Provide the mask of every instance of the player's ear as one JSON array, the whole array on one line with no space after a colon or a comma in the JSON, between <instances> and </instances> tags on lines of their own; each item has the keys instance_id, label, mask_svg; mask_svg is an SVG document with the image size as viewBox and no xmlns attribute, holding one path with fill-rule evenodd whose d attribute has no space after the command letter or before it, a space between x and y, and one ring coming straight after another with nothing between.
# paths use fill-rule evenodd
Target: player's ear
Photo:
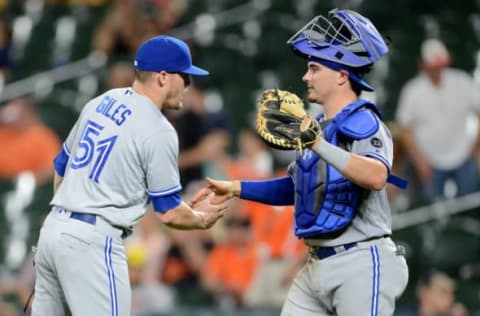
<instances>
[{"instance_id":1,"label":"player's ear","mask_svg":"<svg viewBox=\"0 0 480 316\"><path fill-rule=\"evenodd\" d=\"M162 71L160 72L155 74L155 79L158 84L162 87L165 86L165 85L167 81L168 73L164 71Z\"/></svg>"},{"instance_id":2,"label":"player's ear","mask_svg":"<svg viewBox=\"0 0 480 316\"><path fill-rule=\"evenodd\" d=\"M343 85L349 81L349 74L348 72L344 70L340 70L338 73L337 82L339 85Z\"/></svg>"}]
</instances>

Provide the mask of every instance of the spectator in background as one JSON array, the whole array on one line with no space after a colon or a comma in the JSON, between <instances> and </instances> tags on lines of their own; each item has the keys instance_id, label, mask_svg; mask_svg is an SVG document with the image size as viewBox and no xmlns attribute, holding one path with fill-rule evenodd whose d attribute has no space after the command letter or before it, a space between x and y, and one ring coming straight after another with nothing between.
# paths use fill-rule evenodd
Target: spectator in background
<instances>
[{"instance_id":1,"label":"spectator in background","mask_svg":"<svg viewBox=\"0 0 480 316\"><path fill-rule=\"evenodd\" d=\"M213 235L211 230L201 230L185 231L169 230L170 246L165 256L165 260L161 274L161 281L175 290L178 305L207 305L212 302L212 298L210 294L201 287L201 272L205 265L208 255L214 244Z\"/></svg>"},{"instance_id":2,"label":"spectator in background","mask_svg":"<svg viewBox=\"0 0 480 316\"><path fill-rule=\"evenodd\" d=\"M135 78L134 70L132 68L131 64L126 62L117 62L110 66L107 80L107 84L110 89L117 88L130 87L133 82Z\"/></svg>"},{"instance_id":3,"label":"spectator in background","mask_svg":"<svg viewBox=\"0 0 480 316\"><path fill-rule=\"evenodd\" d=\"M174 296L172 290L160 283L145 281L145 269L147 269L149 259L147 258L150 256L148 246L140 243L131 243L126 246L126 253L128 265L129 279L132 289L132 316L149 315L170 312L174 309Z\"/></svg>"},{"instance_id":4,"label":"spectator in background","mask_svg":"<svg viewBox=\"0 0 480 316\"><path fill-rule=\"evenodd\" d=\"M231 178L235 178L244 177L251 180L267 178L272 175L274 167L274 160L270 149L266 144L254 130L247 128L242 130L241 130L238 136L238 146L239 148L237 157L224 165L226 175Z\"/></svg>"},{"instance_id":5,"label":"spectator in background","mask_svg":"<svg viewBox=\"0 0 480 316\"><path fill-rule=\"evenodd\" d=\"M153 0L149 1L125 0L114 0L104 18L97 27L93 37L92 46L92 50L102 52L111 58L119 58L128 57L134 53L139 44L148 39L159 34L165 34L178 24L188 6L188 2L184 0Z\"/></svg>"},{"instance_id":6,"label":"spectator in background","mask_svg":"<svg viewBox=\"0 0 480 316\"><path fill-rule=\"evenodd\" d=\"M25 98L19 98L11 101L5 106L0 109L0 143L2 147L0 151L0 179L7 180L13 180L21 173L27 171L33 172L38 187L50 180L53 174L53 160L60 149L60 141L57 135L50 128L43 124L37 112L35 105Z\"/></svg>"},{"instance_id":7,"label":"spectator in background","mask_svg":"<svg viewBox=\"0 0 480 316\"><path fill-rule=\"evenodd\" d=\"M158 31L162 33L168 32L169 30L177 25L188 8L189 4L188 0L150 0L151 3L156 7L155 12L155 23L156 21Z\"/></svg>"},{"instance_id":8,"label":"spectator in background","mask_svg":"<svg viewBox=\"0 0 480 316\"><path fill-rule=\"evenodd\" d=\"M25 308L30 311L31 307L29 299L32 293L34 287L35 275L33 264L34 255L33 252L29 254L17 273L12 279L4 276L0 277L0 303L3 298L11 298L13 307L17 310ZM3 316L10 315L3 311L0 306L0 315Z\"/></svg>"},{"instance_id":9,"label":"spectator in background","mask_svg":"<svg viewBox=\"0 0 480 316\"><path fill-rule=\"evenodd\" d=\"M108 0L64 0L64 2L70 5L86 5L95 7L98 6L104 5Z\"/></svg>"},{"instance_id":10,"label":"spectator in background","mask_svg":"<svg viewBox=\"0 0 480 316\"><path fill-rule=\"evenodd\" d=\"M210 174L208 170L216 170L220 161L228 159L227 149L230 142L227 120L221 110L212 111L207 108L206 91L204 87L195 81L183 99L183 108L179 111L163 111L177 131L179 138L179 156L180 180L186 196L191 195L203 185L203 179L206 174ZM210 303L212 298L209 293L202 289L199 278L209 252L213 246L212 231L196 231L169 231L170 247L167 252L165 265L162 272L162 281L176 289L179 294L178 298L179 304L191 305L206 304Z\"/></svg>"},{"instance_id":11,"label":"spectator in background","mask_svg":"<svg viewBox=\"0 0 480 316\"><path fill-rule=\"evenodd\" d=\"M142 22L140 26L139 35L143 38L147 38L153 35L169 33L168 32L173 28L179 24L181 19L189 5L187 0L148 0L142 2Z\"/></svg>"},{"instance_id":12,"label":"spectator in background","mask_svg":"<svg viewBox=\"0 0 480 316\"><path fill-rule=\"evenodd\" d=\"M478 170L473 154L478 140L478 120L477 115L480 111L480 103L478 98L474 98L474 83L472 77L467 73L459 69L449 68L451 61L450 54L442 42L436 39L428 39L421 45L421 72L414 78L406 83L401 92L396 117L400 129L399 134L409 156L418 175L424 198L428 203L444 197L445 183L449 180L453 180L456 185L456 195L461 196L475 191L479 189Z\"/></svg>"},{"instance_id":13,"label":"spectator in background","mask_svg":"<svg viewBox=\"0 0 480 316\"><path fill-rule=\"evenodd\" d=\"M259 254L257 270L247 291L244 296L245 305L249 307L258 307L281 308L286 297L292 281L296 274L306 262L308 254L308 249L302 240L295 237L292 228L294 224L294 211L292 207L288 206L270 206L270 210L253 206L250 210L250 219L255 212L266 213L269 217L265 218L263 228L263 240L259 243L255 243Z\"/></svg>"},{"instance_id":14,"label":"spectator in background","mask_svg":"<svg viewBox=\"0 0 480 316\"><path fill-rule=\"evenodd\" d=\"M0 18L0 72L3 77L4 82L9 80L10 74L12 66L11 53L11 47L12 33L10 21L4 16Z\"/></svg>"},{"instance_id":15,"label":"spectator in background","mask_svg":"<svg viewBox=\"0 0 480 316\"><path fill-rule=\"evenodd\" d=\"M0 194L12 190L16 179L23 173L27 172L32 173L35 179L35 193L32 200L27 209L31 222L30 230L36 232L41 215L38 211L44 203L46 207L50 199L51 187L49 183L53 177L53 161L60 149L60 141L56 133L42 122L37 112L36 105L25 98L18 98L7 103L4 107L0 108ZM13 224L6 220L3 211L0 207L0 229L3 233L0 237L0 259L2 260L9 246L4 242L12 237L8 235L15 231L9 225ZM19 225L25 225L17 221Z\"/></svg>"},{"instance_id":16,"label":"spectator in background","mask_svg":"<svg viewBox=\"0 0 480 316\"><path fill-rule=\"evenodd\" d=\"M461 304L455 301L455 282L447 275L441 272L433 272L428 274L422 279L420 281L417 287L418 311L418 316L464 316L468 315L467 309Z\"/></svg>"},{"instance_id":17,"label":"spectator in background","mask_svg":"<svg viewBox=\"0 0 480 316\"><path fill-rule=\"evenodd\" d=\"M173 110L165 113L168 117L178 132L180 152L179 153L179 163L182 186L189 192L188 186L194 181L203 180L205 174L204 170L208 162L223 160L230 142L229 129L228 123L222 111L209 111L207 107L206 100L205 89L199 85L195 85L190 87L183 102L184 107L181 112L173 113Z\"/></svg>"},{"instance_id":18,"label":"spectator in background","mask_svg":"<svg viewBox=\"0 0 480 316\"><path fill-rule=\"evenodd\" d=\"M293 207L277 206L268 205L246 200L237 201L239 207L251 218L255 241L267 245L270 256L275 258L282 257L287 254L291 254L290 249L298 247L297 240L303 250L303 243L293 236L292 226L284 227L285 221L290 222L293 226ZM242 178L250 180L257 180L266 179L275 175L279 176L285 174L285 170L279 171L274 171L274 159L270 149L254 130L250 129L244 129L239 134L239 152L237 157L225 164L225 175L229 178Z\"/></svg>"},{"instance_id":19,"label":"spectator in background","mask_svg":"<svg viewBox=\"0 0 480 316\"><path fill-rule=\"evenodd\" d=\"M160 275L165 263L166 253L170 245L170 242L166 232L159 227L151 204L150 204L145 215L139 222L132 235L125 242L125 247L140 248L145 249L145 257L142 266L142 272L140 278L143 283L156 284L160 283Z\"/></svg>"},{"instance_id":20,"label":"spectator in background","mask_svg":"<svg viewBox=\"0 0 480 316\"><path fill-rule=\"evenodd\" d=\"M291 228L293 224L293 208L289 206L273 206L246 200L237 200L235 205L242 214L248 218L251 232L251 240L258 253L257 268L244 295L242 303L249 307L281 307L293 277L305 261L307 252L303 241L295 237ZM218 167L223 168L224 175L229 178L242 178L250 180L259 180L274 176L274 160L270 149L254 130L247 128L240 131L238 138L238 153L235 158L226 161Z\"/></svg>"},{"instance_id":21,"label":"spectator in background","mask_svg":"<svg viewBox=\"0 0 480 316\"><path fill-rule=\"evenodd\" d=\"M102 21L98 25L93 36L92 50L102 52L108 56L117 58L124 57L126 58L133 54L138 46L145 39L139 36L139 30L141 26L141 17L139 13L140 6L138 1L128 0L116 0L111 5Z\"/></svg>"},{"instance_id":22,"label":"spectator in background","mask_svg":"<svg viewBox=\"0 0 480 316\"><path fill-rule=\"evenodd\" d=\"M227 308L244 307L244 297L257 271L259 260L258 252L253 237L253 233L249 217L236 207L232 206L230 216L224 220L224 224L225 230L224 235L224 240L215 245L209 255L206 263L202 272L202 283L205 288L213 294L218 304Z\"/></svg>"}]
</instances>

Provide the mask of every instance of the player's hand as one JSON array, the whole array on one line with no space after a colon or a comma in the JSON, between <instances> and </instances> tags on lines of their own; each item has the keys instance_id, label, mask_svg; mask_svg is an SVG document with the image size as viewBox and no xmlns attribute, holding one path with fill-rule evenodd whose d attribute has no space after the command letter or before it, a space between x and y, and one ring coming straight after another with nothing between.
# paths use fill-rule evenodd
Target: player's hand
<instances>
[{"instance_id":1,"label":"player's hand","mask_svg":"<svg viewBox=\"0 0 480 316\"><path fill-rule=\"evenodd\" d=\"M214 197L214 193L211 193L205 197L196 204L195 209L199 212L201 212L204 219L204 223L203 228L207 229L213 226L218 220L224 216L224 214L228 207L227 204L216 204L212 203Z\"/></svg>"},{"instance_id":2,"label":"player's hand","mask_svg":"<svg viewBox=\"0 0 480 316\"><path fill-rule=\"evenodd\" d=\"M195 205L208 196L212 191L215 195L212 199L212 204L219 204L224 202L234 197L235 190L234 187L234 181L225 181L212 179L208 177L206 179L208 186L198 191L191 200L190 203L191 207L196 207Z\"/></svg>"},{"instance_id":3,"label":"player's hand","mask_svg":"<svg viewBox=\"0 0 480 316\"><path fill-rule=\"evenodd\" d=\"M189 206L192 208L197 208L199 203L209 196L213 191L207 187L203 188L202 188L196 192L189 202Z\"/></svg>"}]
</instances>

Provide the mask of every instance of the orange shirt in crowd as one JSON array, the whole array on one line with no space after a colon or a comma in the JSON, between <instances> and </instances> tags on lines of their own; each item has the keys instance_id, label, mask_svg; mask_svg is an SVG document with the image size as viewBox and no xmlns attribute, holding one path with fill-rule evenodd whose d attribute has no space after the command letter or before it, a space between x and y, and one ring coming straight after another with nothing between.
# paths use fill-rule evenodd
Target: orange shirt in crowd
<instances>
[{"instance_id":1,"label":"orange shirt in crowd","mask_svg":"<svg viewBox=\"0 0 480 316\"><path fill-rule=\"evenodd\" d=\"M9 126L0 126L0 142L1 146L0 155L0 179L13 179L19 174L24 171L31 171L38 176L48 173L53 177L53 161L55 157L59 152L61 147L59 139L54 132L47 127L42 125L36 125L31 127L26 130L19 132Z\"/></svg>"},{"instance_id":2,"label":"orange shirt in crowd","mask_svg":"<svg viewBox=\"0 0 480 316\"><path fill-rule=\"evenodd\" d=\"M299 256L307 251L307 248L303 240L295 236L294 231L294 222L293 215L294 211L292 206L277 206L273 207L275 214L270 226L270 230L267 239L267 244L269 245L272 257L279 258L290 256Z\"/></svg>"},{"instance_id":3,"label":"orange shirt in crowd","mask_svg":"<svg viewBox=\"0 0 480 316\"><path fill-rule=\"evenodd\" d=\"M258 264L258 258L256 249L253 245L244 249L240 249L234 246L227 244L219 244L213 248L208 257L203 273L206 278L214 279L220 282L228 292L233 293L241 297L246 291L256 271Z\"/></svg>"},{"instance_id":4,"label":"orange shirt in crowd","mask_svg":"<svg viewBox=\"0 0 480 316\"><path fill-rule=\"evenodd\" d=\"M251 219L254 236L253 236L255 244L264 244L268 245L272 257L276 258L303 253L307 249L303 241L297 238L294 234L293 206L273 206L241 199L239 206L244 213ZM227 174L230 179L238 179L261 180L263 178L257 174L251 166L241 161L231 162L227 167ZM276 177L281 177L286 176L286 171L282 170L271 176Z\"/></svg>"},{"instance_id":5,"label":"orange shirt in crowd","mask_svg":"<svg viewBox=\"0 0 480 316\"><path fill-rule=\"evenodd\" d=\"M286 256L299 254L303 252L306 248L303 241L294 235L294 213L293 206L272 206L254 202L243 200L239 202L239 206L246 215L251 219L254 236L254 242L258 244L263 244L269 247L271 257L278 258Z\"/></svg>"}]
</instances>

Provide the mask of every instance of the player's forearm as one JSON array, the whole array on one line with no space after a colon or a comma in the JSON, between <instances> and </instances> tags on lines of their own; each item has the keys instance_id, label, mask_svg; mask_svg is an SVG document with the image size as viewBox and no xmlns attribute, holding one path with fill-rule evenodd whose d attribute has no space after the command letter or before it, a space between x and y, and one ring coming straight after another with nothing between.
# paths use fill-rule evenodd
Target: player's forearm
<instances>
[{"instance_id":1,"label":"player's forearm","mask_svg":"<svg viewBox=\"0 0 480 316\"><path fill-rule=\"evenodd\" d=\"M348 179L360 186L372 190L380 190L384 187L387 180L388 174L388 170L386 166L381 162L373 158L363 156L355 154L349 153L351 158L347 166L343 173Z\"/></svg>"},{"instance_id":2,"label":"player's forearm","mask_svg":"<svg viewBox=\"0 0 480 316\"><path fill-rule=\"evenodd\" d=\"M319 154L321 158L334 167L343 175L348 179L361 187L372 190L381 190L385 185L388 175L388 171L386 166L378 160L346 151L329 143L323 139L319 139L312 147L313 150Z\"/></svg>"},{"instance_id":3,"label":"player's forearm","mask_svg":"<svg viewBox=\"0 0 480 316\"><path fill-rule=\"evenodd\" d=\"M289 177L283 177L279 178L275 178L266 180L248 181L241 181L241 189L238 196L243 199L259 202L271 205L294 205L294 185L292 179Z\"/></svg>"},{"instance_id":4,"label":"player's forearm","mask_svg":"<svg viewBox=\"0 0 480 316\"><path fill-rule=\"evenodd\" d=\"M162 223L171 228L184 230L197 229L205 229L207 226L207 219L205 215L201 212L195 210L191 208L185 203L181 201L181 204L175 208L165 213L157 213L157 216L161 219Z\"/></svg>"}]
</instances>

